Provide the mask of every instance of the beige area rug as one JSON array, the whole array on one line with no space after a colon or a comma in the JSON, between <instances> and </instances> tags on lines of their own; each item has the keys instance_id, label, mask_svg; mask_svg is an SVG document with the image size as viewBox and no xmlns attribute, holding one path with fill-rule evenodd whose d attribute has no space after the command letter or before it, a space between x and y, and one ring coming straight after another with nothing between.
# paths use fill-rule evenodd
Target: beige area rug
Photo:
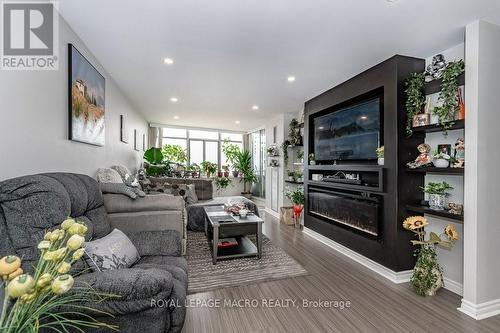
<instances>
[{"instance_id":1,"label":"beige area rug","mask_svg":"<svg viewBox=\"0 0 500 333\"><path fill-rule=\"evenodd\" d=\"M217 264L213 265L210 249L206 237L203 232L188 232L187 251L186 257L188 262L189 272L189 281L188 294L191 294L213 290L231 286L245 285L286 278L294 277L308 274L304 268L280 248L272 243L268 238L264 236L262 247L262 258L259 260L255 257L219 260Z\"/></svg>"}]
</instances>

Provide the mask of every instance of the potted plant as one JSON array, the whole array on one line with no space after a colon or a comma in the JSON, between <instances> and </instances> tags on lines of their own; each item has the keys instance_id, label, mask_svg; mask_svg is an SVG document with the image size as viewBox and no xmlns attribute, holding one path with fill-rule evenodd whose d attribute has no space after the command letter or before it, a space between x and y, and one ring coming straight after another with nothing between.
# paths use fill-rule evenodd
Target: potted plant
<instances>
[{"instance_id":1,"label":"potted plant","mask_svg":"<svg viewBox=\"0 0 500 333\"><path fill-rule=\"evenodd\" d=\"M158 148L151 148L144 152L143 158L145 162L144 165L145 172L147 176L152 177L170 176L172 171L169 162L165 160L162 151L162 149Z\"/></svg>"},{"instance_id":2,"label":"potted plant","mask_svg":"<svg viewBox=\"0 0 500 333\"><path fill-rule=\"evenodd\" d=\"M277 146L273 144L267 148L267 155L270 157L274 157L279 156L279 150L278 146Z\"/></svg>"},{"instance_id":3,"label":"potted plant","mask_svg":"<svg viewBox=\"0 0 500 333\"><path fill-rule=\"evenodd\" d=\"M303 180L303 173L299 171L296 171L294 174L295 181L298 182L303 182L304 178Z\"/></svg>"},{"instance_id":4,"label":"potted plant","mask_svg":"<svg viewBox=\"0 0 500 333\"><path fill-rule=\"evenodd\" d=\"M308 157L309 159L309 164L312 165L316 165L315 156L315 154L314 153L310 153Z\"/></svg>"},{"instance_id":5,"label":"potted plant","mask_svg":"<svg viewBox=\"0 0 500 333\"><path fill-rule=\"evenodd\" d=\"M385 151L384 146L381 147L377 148L376 151L377 156L378 160L377 161L378 165L384 166L384 155Z\"/></svg>"},{"instance_id":6,"label":"potted plant","mask_svg":"<svg viewBox=\"0 0 500 333\"><path fill-rule=\"evenodd\" d=\"M286 140L282 143L281 148L283 152L283 156L284 166L287 166L288 162L288 149L290 145L290 141L288 140Z\"/></svg>"},{"instance_id":7,"label":"potted plant","mask_svg":"<svg viewBox=\"0 0 500 333\"><path fill-rule=\"evenodd\" d=\"M240 148L235 144L230 143L227 139L223 142L222 146L222 150L228 162L232 165L233 169L233 177L238 177L239 171L236 167L237 159L238 155L240 152Z\"/></svg>"},{"instance_id":8,"label":"potted plant","mask_svg":"<svg viewBox=\"0 0 500 333\"><path fill-rule=\"evenodd\" d=\"M204 172L207 178L209 178L217 172L217 164L207 161L203 161L200 166L201 166L202 171Z\"/></svg>"},{"instance_id":9,"label":"potted plant","mask_svg":"<svg viewBox=\"0 0 500 333\"><path fill-rule=\"evenodd\" d=\"M228 178L230 173L229 172L229 166L227 165L223 165L222 168L223 171L224 169L223 176L224 177Z\"/></svg>"},{"instance_id":10,"label":"potted plant","mask_svg":"<svg viewBox=\"0 0 500 333\"><path fill-rule=\"evenodd\" d=\"M293 203L295 227L296 225L296 227L300 225L300 216L303 210L303 206L305 202L304 190L300 187L299 187L292 191L287 191L285 194L288 199Z\"/></svg>"},{"instance_id":11,"label":"potted plant","mask_svg":"<svg viewBox=\"0 0 500 333\"><path fill-rule=\"evenodd\" d=\"M422 188L425 193L429 194L429 205L431 209L438 210L444 210L446 203L446 199L449 195L449 191L453 189L447 182L444 181L439 183L433 182L428 183L425 187Z\"/></svg>"},{"instance_id":12,"label":"potted plant","mask_svg":"<svg viewBox=\"0 0 500 333\"><path fill-rule=\"evenodd\" d=\"M429 237L426 241L426 233L424 228L428 223L427 218L420 216L407 217L403 223L403 228L412 232L418 237L418 240L411 240L412 245L420 245L420 249L415 250L415 255L417 259L410 282L411 285L417 294L423 296L434 296L439 289L443 286L443 273L437 259L436 246L444 247L450 250L459 237L454 225L450 224L446 226L442 235L438 235L433 232L429 232Z\"/></svg>"},{"instance_id":13,"label":"potted plant","mask_svg":"<svg viewBox=\"0 0 500 333\"><path fill-rule=\"evenodd\" d=\"M217 177L216 179L215 177L215 182L218 194L219 192L219 195L221 191L226 188L230 185L232 185L232 180L227 177Z\"/></svg>"},{"instance_id":14,"label":"potted plant","mask_svg":"<svg viewBox=\"0 0 500 333\"><path fill-rule=\"evenodd\" d=\"M303 163L304 155L304 151L302 150L298 150L297 152L297 156L298 162Z\"/></svg>"},{"instance_id":15,"label":"potted plant","mask_svg":"<svg viewBox=\"0 0 500 333\"><path fill-rule=\"evenodd\" d=\"M241 194L245 197L250 199L252 195L251 194L251 187L252 183L257 183L258 179L254 172L252 165L252 160L251 153L247 150L243 150L238 153L236 162L236 166L239 171L241 175L241 180L244 184L244 190Z\"/></svg>"},{"instance_id":16,"label":"potted plant","mask_svg":"<svg viewBox=\"0 0 500 333\"><path fill-rule=\"evenodd\" d=\"M407 117L406 131L408 136L411 136L413 133L413 120L416 115L422 113L423 110L426 103L425 90L424 92L425 81L425 77L424 73L414 73L405 81L406 89L405 91L406 95L406 100L405 105Z\"/></svg>"},{"instance_id":17,"label":"potted plant","mask_svg":"<svg viewBox=\"0 0 500 333\"><path fill-rule=\"evenodd\" d=\"M195 178L199 177L200 170L200 166L198 164L194 163L193 162L190 166L191 175L194 179Z\"/></svg>"},{"instance_id":18,"label":"potted plant","mask_svg":"<svg viewBox=\"0 0 500 333\"><path fill-rule=\"evenodd\" d=\"M162 153L165 159L171 162L174 162L178 164L186 164L187 160L187 153L185 149L184 149L179 145L174 145L166 144L168 145L164 145L162 149Z\"/></svg>"},{"instance_id":19,"label":"potted plant","mask_svg":"<svg viewBox=\"0 0 500 333\"><path fill-rule=\"evenodd\" d=\"M451 156L445 153L439 152L436 151L433 157L432 164L437 168L448 168L450 164L451 160Z\"/></svg>"},{"instance_id":20,"label":"potted plant","mask_svg":"<svg viewBox=\"0 0 500 333\"><path fill-rule=\"evenodd\" d=\"M295 171L291 170L288 170L287 172L289 182L290 181L295 181Z\"/></svg>"},{"instance_id":21,"label":"potted plant","mask_svg":"<svg viewBox=\"0 0 500 333\"><path fill-rule=\"evenodd\" d=\"M290 121L289 126L289 130L288 137L289 141L292 146L298 146L302 144L302 137L300 133L300 123L295 118Z\"/></svg>"}]
</instances>

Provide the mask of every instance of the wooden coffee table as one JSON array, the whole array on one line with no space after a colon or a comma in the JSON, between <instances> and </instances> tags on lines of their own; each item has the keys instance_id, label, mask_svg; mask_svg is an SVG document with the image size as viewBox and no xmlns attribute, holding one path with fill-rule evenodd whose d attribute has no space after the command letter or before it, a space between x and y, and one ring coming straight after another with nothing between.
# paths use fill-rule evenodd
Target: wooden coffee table
<instances>
[{"instance_id":1,"label":"wooden coffee table","mask_svg":"<svg viewBox=\"0 0 500 333\"><path fill-rule=\"evenodd\" d=\"M205 233L212 250L213 264L215 265L218 259L223 259L256 256L260 260L262 252L262 225L264 222L261 218L253 214L243 218L238 216L234 216L224 210L224 206L208 206L204 208L205 212ZM219 240L225 238L236 238L239 245L227 248L218 248ZM256 235L256 246L247 236L249 235Z\"/></svg>"}]
</instances>

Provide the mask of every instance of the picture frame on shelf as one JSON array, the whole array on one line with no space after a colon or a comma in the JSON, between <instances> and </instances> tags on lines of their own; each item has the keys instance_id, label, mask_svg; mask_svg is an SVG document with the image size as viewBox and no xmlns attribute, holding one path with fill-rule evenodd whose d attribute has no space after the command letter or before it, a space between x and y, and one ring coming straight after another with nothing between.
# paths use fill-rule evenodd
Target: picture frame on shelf
<instances>
[{"instance_id":1,"label":"picture frame on shelf","mask_svg":"<svg viewBox=\"0 0 500 333\"><path fill-rule=\"evenodd\" d=\"M421 113L423 114L418 114L414 116L412 125L413 127L417 127L426 126L430 124L430 114L426 113Z\"/></svg>"},{"instance_id":2,"label":"picture frame on shelf","mask_svg":"<svg viewBox=\"0 0 500 333\"><path fill-rule=\"evenodd\" d=\"M438 144L437 148L438 152L438 153L447 154L449 156L451 156L451 144Z\"/></svg>"}]
</instances>

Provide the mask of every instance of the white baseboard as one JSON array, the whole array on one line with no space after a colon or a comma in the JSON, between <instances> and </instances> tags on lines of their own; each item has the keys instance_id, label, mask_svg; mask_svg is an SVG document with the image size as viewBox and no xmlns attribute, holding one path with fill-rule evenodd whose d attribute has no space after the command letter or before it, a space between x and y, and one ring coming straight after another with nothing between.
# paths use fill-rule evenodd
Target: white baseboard
<instances>
[{"instance_id":1,"label":"white baseboard","mask_svg":"<svg viewBox=\"0 0 500 333\"><path fill-rule=\"evenodd\" d=\"M444 288L458 295L462 296L463 294L463 284L450 279L446 277L444 277Z\"/></svg>"},{"instance_id":2,"label":"white baseboard","mask_svg":"<svg viewBox=\"0 0 500 333\"><path fill-rule=\"evenodd\" d=\"M462 298L461 306L458 310L471 317L477 320L480 320L500 314L500 299L498 299L478 304L473 303Z\"/></svg>"},{"instance_id":3,"label":"white baseboard","mask_svg":"<svg viewBox=\"0 0 500 333\"><path fill-rule=\"evenodd\" d=\"M409 282L412 272L411 270L404 271L400 272L395 272L380 264L348 248L316 232L308 228L304 227L303 232L307 235L314 238L319 241L355 261L368 268L391 281L392 282L398 284L402 283Z\"/></svg>"},{"instance_id":4,"label":"white baseboard","mask_svg":"<svg viewBox=\"0 0 500 333\"><path fill-rule=\"evenodd\" d=\"M269 214L274 217L278 219L280 218L280 217L279 213L274 211L271 209L266 207L264 210L267 214Z\"/></svg>"}]
</instances>

